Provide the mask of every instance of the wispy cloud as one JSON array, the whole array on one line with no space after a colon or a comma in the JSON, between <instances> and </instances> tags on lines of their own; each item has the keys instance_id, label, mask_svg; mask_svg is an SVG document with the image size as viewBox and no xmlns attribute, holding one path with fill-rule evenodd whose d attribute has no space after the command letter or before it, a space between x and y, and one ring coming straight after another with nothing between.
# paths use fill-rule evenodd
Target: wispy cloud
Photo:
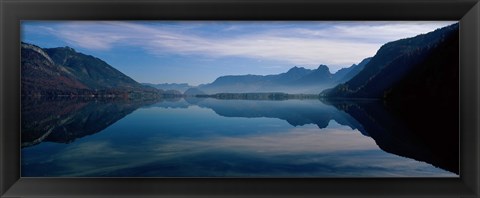
<instances>
[{"instance_id":1,"label":"wispy cloud","mask_svg":"<svg viewBox=\"0 0 480 198\"><path fill-rule=\"evenodd\" d=\"M61 22L43 23L39 25L33 22L25 24L25 29L31 33L36 28L40 28L44 31L61 39L75 47L79 47L92 50L109 50L115 47L124 46L140 48L153 55L177 54L188 55L198 55L215 58L226 57L234 57L281 61L296 65L318 66L320 64L326 64L333 67L334 71L342 66L347 66L358 62L367 57L373 56L380 46L387 42L429 32L454 22L323 22L300 23L290 22L273 23L265 22L250 26L244 22L225 22L221 23L207 22L179 22L174 25L134 22L93 22L83 21L81 22Z\"/></svg>"}]
</instances>

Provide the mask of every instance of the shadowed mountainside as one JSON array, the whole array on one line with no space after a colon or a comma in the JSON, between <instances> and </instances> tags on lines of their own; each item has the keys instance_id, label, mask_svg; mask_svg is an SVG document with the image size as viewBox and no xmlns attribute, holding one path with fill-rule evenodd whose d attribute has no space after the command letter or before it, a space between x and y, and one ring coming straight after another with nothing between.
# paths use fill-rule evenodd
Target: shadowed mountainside
<instances>
[{"instance_id":1,"label":"shadowed mountainside","mask_svg":"<svg viewBox=\"0 0 480 198\"><path fill-rule=\"evenodd\" d=\"M67 47L44 49L34 45L26 43L22 43L21 52L21 93L25 96L44 96L81 95L87 95L99 97L147 97L152 98L159 97L161 92L154 88L142 85L114 68L98 58L80 53L71 48Z\"/></svg>"},{"instance_id":2,"label":"shadowed mountainside","mask_svg":"<svg viewBox=\"0 0 480 198\"><path fill-rule=\"evenodd\" d=\"M458 97L459 41L459 24L458 23L436 30L432 32L414 37L391 42L382 46L368 64L365 65L364 69L350 80L331 89L326 90L321 93L322 96L332 98L382 98L395 100L399 98L406 99L413 99L439 97Z\"/></svg>"}]
</instances>

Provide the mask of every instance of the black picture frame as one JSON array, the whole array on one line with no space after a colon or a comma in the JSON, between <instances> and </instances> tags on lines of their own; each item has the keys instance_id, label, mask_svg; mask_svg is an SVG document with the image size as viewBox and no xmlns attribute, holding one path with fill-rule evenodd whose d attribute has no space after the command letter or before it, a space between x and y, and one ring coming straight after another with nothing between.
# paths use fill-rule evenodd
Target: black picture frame
<instances>
[{"instance_id":1,"label":"black picture frame","mask_svg":"<svg viewBox=\"0 0 480 198\"><path fill-rule=\"evenodd\" d=\"M288 197L305 196L328 197L476 197L480 195L479 117L480 15L480 4L478 0L336 0L176 0L139 0L119 0L115 1L103 0L0 0L0 62L0 133L1 137L0 178L0 197L169 197L173 196L184 197L212 196L229 197ZM216 178L105 178L20 178L20 54L20 20L456 20L460 21L460 167L460 178L300 178L296 179Z\"/></svg>"}]
</instances>

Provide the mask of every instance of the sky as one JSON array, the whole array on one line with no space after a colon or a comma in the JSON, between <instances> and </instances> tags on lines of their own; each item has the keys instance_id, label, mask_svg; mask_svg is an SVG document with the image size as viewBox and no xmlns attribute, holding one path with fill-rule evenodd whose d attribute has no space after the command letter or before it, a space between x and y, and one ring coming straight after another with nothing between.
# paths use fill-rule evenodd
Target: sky
<instances>
[{"instance_id":1,"label":"sky","mask_svg":"<svg viewBox=\"0 0 480 198\"><path fill-rule=\"evenodd\" d=\"M322 64L327 65L332 73L340 69L360 62L365 58L374 56L377 50L385 43L426 33L457 22L455 21L311 21L22 21L21 26L21 37L23 42L31 43L43 48L49 48L69 46L82 53L98 57L138 82L147 83L187 83L197 85L213 82L218 76L247 74L264 75L282 73L295 66L315 69Z\"/></svg>"}]
</instances>

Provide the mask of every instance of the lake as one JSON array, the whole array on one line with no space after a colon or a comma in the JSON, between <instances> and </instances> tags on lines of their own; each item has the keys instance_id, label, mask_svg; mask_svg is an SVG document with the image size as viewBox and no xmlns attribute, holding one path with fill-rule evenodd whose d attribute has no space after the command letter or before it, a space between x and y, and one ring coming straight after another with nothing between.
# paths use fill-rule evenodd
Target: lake
<instances>
[{"instance_id":1,"label":"lake","mask_svg":"<svg viewBox=\"0 0 480 198\"><path fill-rule=\"evenodd\" d=\"M428 137L432 133L416 132L410 121L401 114L395 115L379 101L325 101L317 99L299 100L223 100L211 98L191 98L166 99L157 101L135 101L76 99L50 100L42 99L22 99L22 130L21 177L458 177L458 150L453 149L459 141L442 135L432 140ZM434 131L436 126L429 126L429 120L424 124ZM441 141L454 141L449 147ZM422 123L421 131L425 131Z\"/></svg>"}]
</instances>

